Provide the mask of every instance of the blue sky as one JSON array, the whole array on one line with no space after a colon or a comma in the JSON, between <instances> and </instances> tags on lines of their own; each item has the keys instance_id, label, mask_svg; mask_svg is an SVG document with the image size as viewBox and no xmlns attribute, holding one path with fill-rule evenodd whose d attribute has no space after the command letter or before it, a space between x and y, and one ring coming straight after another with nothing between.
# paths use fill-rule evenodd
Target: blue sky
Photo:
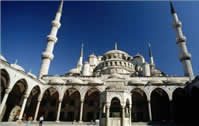
<instances>
[{"instance_id":1,"label":"blue sky","mask_svg":"<svg viewBox=\"0 0 199 126\"><path fill-rule=\"evenodd\" d=\"M170 13L169 2L140 1L140 2L131 1L125 2L116 1L102 2L73 2L65 1L63 11L61 22L62 25L58 33L58 41L55 46L54 51L54 57L50 67L49 74L60 74L62 75L76 66L80 53L81 42L84 42L84 61L86 61L88 56L92 53L99 55L103 55L105 52L114 48L114 43L118 42L118 49L122 50L134 56L138 53L142 54L149 63L147 42L151 42L156 67L162 71L170 75L183 75L183 68L178 59L179 54L175 39L175 33L172 27L172 17ZM60 1L43 2L39 1L35 2L31 1L27 2L28 1L15 2L17 1L8 2L2 1L1 6L1 52L10 63L14 63L17 58L18 60L18 64L24 67L27 72L31 69L34 74L38 75L41 62L41 54L46 47L46 36L50 33L51 27L51 22L54 18ZM199 2L195 2L174 2L174 6L183 25L183 30L184 34L187 38L187 46L189 51L192 55L192 63L195 74L198 74L199 70L199 22Z\"/></svg>"}]
</instances>

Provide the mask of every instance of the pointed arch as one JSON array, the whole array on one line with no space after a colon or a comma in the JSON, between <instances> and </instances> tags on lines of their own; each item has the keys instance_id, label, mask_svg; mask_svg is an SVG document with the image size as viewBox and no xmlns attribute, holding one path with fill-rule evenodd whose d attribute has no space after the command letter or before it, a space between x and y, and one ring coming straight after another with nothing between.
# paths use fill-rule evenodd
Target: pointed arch
<instances>
[{"instance_id":1,"label":"pointed arch","mask_svg":"<svg viewBox=\"0 0 199 126\"><path fill-rule=\"evenodd\" d=\"M60 116L60 121L72 121L76 120L77 121L79 120L80 106L80 98L81 98L79 90L78 90L75 88L69 88L65 90L64 96L62 102L62 104Z\"/></svg>"},{"instance_id":2,"label":"pointed arch","mask_svg":"<svg viewBox=\"0 0 199 126\"><path fill-rule=\"evenodd\" d=\"M53 87L48 87L50 88L47 88L44 92L41 102L39 111L38 116L38 118L43 115L46 121L55 121L56 119L58 104L59 97L59 93L57 89Z\"/></svg>"},{"instance_id":3,"label":"pointed arch","mask_svg":"<svg viewBox=\"0 0 199 126\"><path fill-rule=\"evenodd\" d=\"M136 88L131 91L132 95L132 120L135 122L140 122L140 121L144 122L149 120L149 114L147 98L146 94L143 90L139 88Z\"/></svg>"},{"instance_id":4,"label":"pointed arch","mask_svg":"<svg viewBox=\"0 0 199 126\"><path fill-rule=\"evenodd\" d=\"M121 102L119 98L117 97L113 97L111 100L110 113L110 117L121 117L122 112L120 111L122 111Z\"/></svg>"},{"instance_id":5,"label":"pointed arch","mask_svg":"<svg viewBox=\"0 0 199 126\"><path fill-rule=\"evenodd\" d=\"M164 90L160 88L157 88L153 90L151 94L151 105L152 117L153 121L168 121L169 119L169 99L168 94Z\"/></svg>"},{"instance_id":6,"label":"pointed arch","mask_svg":"<svg viewBox=\"0 0 199 126\"><path fill-rule=\"evenodd\" d=\"M31 91L27 101L26 106L24 113L27 117L34 117L37 103L39 95L41 94L41 90L39 86L37 85L33 87Z\"/></svg>"},{"instance_id":7,"label":"pointed arch","mask_svg":"<svg viewBox=\"0 0 199 126\"><path fill-rule=\"evenodd\" d=\"M100 105L99 107L100 103L99 101L100 99L100 93L99 89L98 89L94 87L93 87L89 89L88 90L85 95L84 101L83 114L83 121L90 122L91 120L94 121L97 119L99 119Z\"/></svg>"},{"instance_id":8,"label":"pointed arch","mask_svg":"<svg viewBox=\"0 0 199 126\"><path fill-rule=\"evenodd\" d=\"M14 116L11 112L15 109L17 108L15 107L20 108L23 102L24 96L28 88L28 85L26 80L24 79L19 79L19 81L18 79L12 88L11 92L9 94L6 104L6 110L4 111L5 113L3 117L3 121L13 121L15 116L18 116L14 114Z\"/></svg>"},{"instance_id":9,"label":"pointed arch","mask_svg":"<svg viewBox=\"0 0 199 126\"><path fill-rule=\"evenodd\" d=\"M1 103L3 99L5 94L5 90L9 87L10 83L10 77L8 72L4 69L0 69L0 74L1 72L0 79L1 77L0 91L1 92L0 97L0 101Z\"/></svg>"}]
</instances>

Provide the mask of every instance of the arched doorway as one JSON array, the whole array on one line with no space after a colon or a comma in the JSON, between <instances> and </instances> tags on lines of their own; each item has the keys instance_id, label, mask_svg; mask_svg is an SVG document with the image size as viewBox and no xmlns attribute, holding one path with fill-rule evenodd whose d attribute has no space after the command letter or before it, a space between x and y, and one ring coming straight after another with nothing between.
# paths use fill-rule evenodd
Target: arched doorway
<instances>
[{"instance_id":1,"label":"arched doorway","mask_svg":"<svg viewBox=\"0 0 199 126\"><path fill-rule=\"evenodd\" d=\"M97 119L99 119L99 110L100 112L99 103L99 95L100 93L98 89L94 88L90 89L89 89L86 94L85 97L84 103L83 116L83 121L89 122L92 121L96 122L94 121Z\"/></svg>"},{"instance_id":2,"label":"arched doorway","mask_svg":"<svg viewBox=\"0 0 199 126\"><path fill-rule=\"evenodd\" d=\"M1 103L4 97L6 88L8 88L10 80L10 79L9 75L7 71L3 69L0 70L1 75L0 78L1 78L0 91L0 96L1 94L0 99L0 101Z\"/></svg>"},{"instance_id":3,"label":"arched doorway","mask_svg":"<svg viewBox=\"0 0 199 126\"><path fill-rule=\"evenodd\" d=\"M3 121L11 121L15 120L16 117L19 116L20 112L20 109L24 99L24 95L27 89L27 83L25 79L22 79L17 81L9 94L6 104L5 113L3 119Z\"/></svg>"},{"instance_id":4,"label":"arched doorway","mask_svg":"<svg viewBox=\"0 0 199 126\"><path fill-rule=\"evenodd\" d=\"M167 94L163 89L159 88L158 88L154 90L153 89L151 96L151 103L152 119L154 121L168 121L169 119L169 99Z\"/></svg>"},{"instance_id":5,"label":"arched doorway","mask_svg":"<svg viewBox=\"0 0 199 126\"><path fill-rule=\"evenodd\" d=\"M121 117L122 115L122 111L121 113L122 109L121 104L120 105L120 100L119 99L115 97L115 99L114 97L111 101L110 112L110 117Z\"/></svg>"},{"instance_id":6,"label":"arched doorway","mask_svg":"<svg viewBox=\"0 0 199 126\"><path fill-rule=\"evenodd\" d=\"M49 88L44 92L42 100L40 106L39 111L38 118L43 115L46 122L47 121L55 121L56 119L57 114L58 102L59 98L59 94L57 90L55 88L51 87L52 88Z\"/></svg>"},{"instance_id":7,"label":"arched doorway","mask_svg":"<svg viewBox=\"0 0 199 126\"><path fill-rule=\"evenodd\" d=\"M71 89L67 89L64 95L64 97L62 101L62 104L60 116L60 121L79 121L80 107L80 94L78 90L74 88L69 88Z\"/></svg>"},{"instance_id":8,"label":"arched doorway","mask_svg":"<svg viewBox=\"0 0 199 126\"><path fill-rule=\"evenodd\" d=\"M135 122L141 122L139 121L144 122L149 120L148 104L147 99L145 92L140 89L137 88L133 90L132 93L132 121Z\"/></svg>"},{"instance_id":9,"label":"arched doorway","mask_svg":"<svg viewBox=\"0 0 199 126\"><path fill-rule=\"evenodd\" d=\"M38 98L40 94L41 93L40 88L39 86L35 86L32 90L29 96L27 101L26 106L24 113L24 115L25 113L27 118L26 119L27 121L28 117L32 117L33 118L35 114L36 106L37 106Z\"/></svg>"}]
</instances>

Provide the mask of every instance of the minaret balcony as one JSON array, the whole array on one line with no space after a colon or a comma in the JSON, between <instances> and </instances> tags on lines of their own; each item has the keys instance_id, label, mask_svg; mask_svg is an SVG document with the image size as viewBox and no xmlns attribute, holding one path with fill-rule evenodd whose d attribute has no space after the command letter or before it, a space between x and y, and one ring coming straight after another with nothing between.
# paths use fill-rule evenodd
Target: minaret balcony
<instances>
[{"instance_id":1,"label":"minaret balcony","mask_svg":"<svg viewBox=\"0 0 199 126\"><path fill-rule=\"evenodd\" d=\"M51 61L54 57L54 55L52 53L48 52L47 53L46 51L42 53L42 59L49 58Z\"/></svg>"},{"instance_id":2,"label":"minaret balcony","mask_svg":"<svg viewBox=\"0 0 199 126\"><path fill-rule=\"evenodd\" d=\"M57 27L59 29L61 25L59 21L55 20L52 21L52 26L55 27Z\"/></svg>"},{"instance_id":3,"label":"minaret balcony","mask_svg":"<svg viewBox=\"0 0 199 126\"><path fill-rule=\"evenodd\" d=\"M185 60L191 60L191 54L187 52L179 56L179 59L181 62Z\"/></svg>"},{"instance_id":4,"label":"minaret balcony","mask_svg":"<svg viewBox=\"0 0 199 126\"><path fill-rule=\"evenodd\" d=\"M52 41L56 43L57 41L57 37L56 37L52 35L48 35L47 37L47 41Z\"/></svg>"},{"instance_id":5,"label":"minaret balcony","mask_svg":"<svg viewBox=\"0 0 199 126\"><path fill-rule=\"evenodd\" d=\"M185 41L187 40L185 36L183 36L179 38L176 38L176 43L178 44L183 42L187 42Z\"/></svg>"}]
</instances>

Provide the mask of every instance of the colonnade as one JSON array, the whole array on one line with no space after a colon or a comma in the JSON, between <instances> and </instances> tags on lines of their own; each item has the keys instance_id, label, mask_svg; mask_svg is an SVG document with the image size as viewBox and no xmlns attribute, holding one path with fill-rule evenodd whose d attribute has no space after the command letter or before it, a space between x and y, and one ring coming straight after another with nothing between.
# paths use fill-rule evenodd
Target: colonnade
<instances>
[{"instance_id":1,"label":"colonnade","mask_svg":"<svg viewBox=\"0 0 199 126\"><path fill-rule=\"evenodd\" d=\"M152 112L156 110L152 110L153 108L153 103L151 106L152 101L151 100L147 100L147 104L146 104L148 111L148 121L159 121L155 118L157 115L155 117L154 115L157 114L157 113ZM174 106L173 108L174 101L173 103L172 99L168 99L168 105L165 109L169 111L168 118L165 118L165 120L170 121L168 120L173 120ZM19 116L20 121L23 117L24 112L29 94L25 94L24 93L23 98L24 96L21 109ZM3 108L4 108L10 92L11 91L10 89L6 89L5 91L5 95L4 96L1 104L0 111L2 114ZM42 98L40 95L37 100L36 108L34 116L34 120L35 122L38 116L40 106L42 99ZM84 102L85 102L84 99L80 99L80 103L79 122L82 122L83 120ZM56 121L59 122L60 120L60 116L62 105L62 100L59 100L58 103L57 112ZM106 114L107 122L105 123L108 123L108 119L110 116L110 106L107 105L106 108ZM122 118L124 118L125 108L126 107L122 106ZM132 111L132 109L136 109L132 104L130 107ZM129 115L133 117L131 118L134 118L132 114ZM130 113L132 113L131 110ZM154 116L154 120L153 117L153 116ZM164 118L159 118L162 119ZM140 121L142 121L141 119ZM162 120L158 120L160 121Z\"/></svg>"}]
</instances>

